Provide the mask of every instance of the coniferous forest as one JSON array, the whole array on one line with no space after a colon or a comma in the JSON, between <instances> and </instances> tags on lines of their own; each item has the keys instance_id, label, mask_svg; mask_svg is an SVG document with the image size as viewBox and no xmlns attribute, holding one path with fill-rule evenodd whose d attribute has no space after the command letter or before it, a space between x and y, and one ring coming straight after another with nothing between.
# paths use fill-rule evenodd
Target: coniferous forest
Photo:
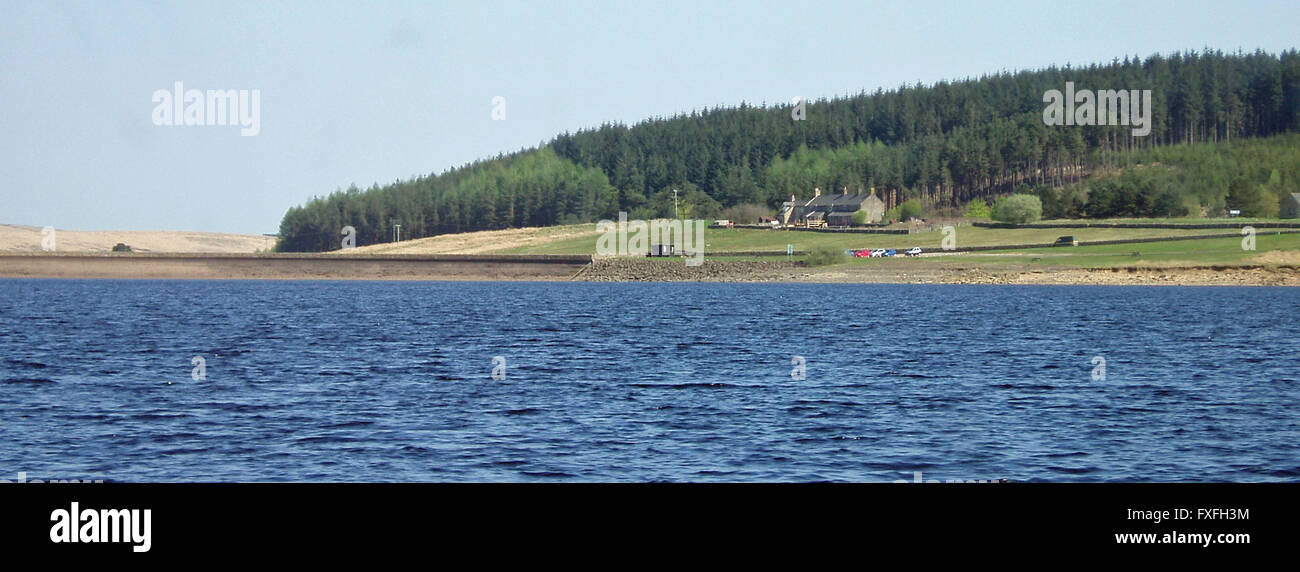
<instances>
[{"instance_id":1,"label":"coniferous forest","mask_svg":"<svg viewBox=\"0 0 1300 572\"><path fill-rule=\"evenodd\" d=\"M1217 216L1226 207L1241 208L1250 216L1276 216L1277 197L1300 189L1300 55L1294 49L1275 55L1262 52L1226 54L1211 50L1142 58L1128 57L1103 64L1013 72L807 102L805 120L793 120L790 105L713 108L667 118L653 118L631 126L615 124L559 135L544 146L479 161L444 172L362 190L354 186L290 209L281 221L279 251L321 251L339 248L341 227L355 226L358 245L392 240L392 224L401 224L403 239L475 230L590 222L626 211L635 219L673 215L673 188L678 190L683 217L711 218L730 206L753 205L773 209L792 195L810 197L812 190L873 189L892 207L911 200L930 212L964 212L968 204L1015 192L1032 192L1042 197L1045 218ZM1068 80L1080 89L1152 90L1151 134L1134 137L1130 126L1047 126L1043 119L1045 91L1063 89ZM1282 135L1266 145L1240 140Z\"/></svg>"}]
</instances>

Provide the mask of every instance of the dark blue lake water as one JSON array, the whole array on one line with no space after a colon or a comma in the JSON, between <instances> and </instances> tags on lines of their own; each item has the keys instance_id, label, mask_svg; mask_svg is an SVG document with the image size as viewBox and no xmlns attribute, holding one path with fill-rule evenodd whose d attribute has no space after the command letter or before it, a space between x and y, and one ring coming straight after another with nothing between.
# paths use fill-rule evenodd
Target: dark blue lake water
<instances>
[{"instance_id":1,"label":"dark blue lake water","mask_svg":"<svg viewBox=\"0 0 1300 572\"><path fill-rule=\"evenodd\" d=\"M98 479L122 481L821 481L944 480L1294 481L1300 479L1299 290L1262 288L857 285L120 281L3 280L0 294L0 479ZM493 379L495 356L504 357L504 378ZM203 358L204 379L196 381L195 357ZM805 379L791 376L802 360Z\"/></svg>"}]
</instances>

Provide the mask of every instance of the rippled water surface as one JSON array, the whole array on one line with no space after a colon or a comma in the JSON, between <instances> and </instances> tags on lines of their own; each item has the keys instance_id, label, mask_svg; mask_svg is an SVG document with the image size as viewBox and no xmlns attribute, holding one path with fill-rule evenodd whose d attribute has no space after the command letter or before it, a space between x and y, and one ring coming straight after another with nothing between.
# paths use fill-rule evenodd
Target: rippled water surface
<instances>
[{"instance_id":1,"label":"rippled water surface","mask_svg":"<svg viewBox=\"0 0 1300 572\"><path fill-rule=\"evenodd\" d=\"M899 479L982 480L1295 481L1300 475L1300 425L1297 421L1300 291L1274 288L855 285L125 281L0 281L0 479L98 479L124 481L537 481L564 480L887 481ZM493 356L505 357L505 380L493 380ZM206 380L192 380L196 355L205 361ZM806 363L806 380L792 378L796 355ZM1097 356L1105 360L1105 380L1095 379Z\"/></svg>"}]
</instances>

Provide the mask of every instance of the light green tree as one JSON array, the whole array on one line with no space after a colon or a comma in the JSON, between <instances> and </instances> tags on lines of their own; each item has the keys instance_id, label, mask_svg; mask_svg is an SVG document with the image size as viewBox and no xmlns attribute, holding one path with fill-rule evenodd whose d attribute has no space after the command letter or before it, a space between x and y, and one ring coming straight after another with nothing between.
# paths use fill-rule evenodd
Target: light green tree
<instances>
[{"instance_id":1,"label":"light green tree","mask_svg":"<svg viewBox=\"0 0 1300 572\"><path fill-rule=\"evenodd\" d=\"M1025 194L1014 194L998 200L993 218L1000 221L1016 224L1023 224L1038 221L1042 214L1042 204L1040 199L1036 196Z\"/></svg>"},{"instance_id":2,"label":"light green tree","mask_svg":"<svg viewBox=\"0 0 1300 572\"><path fill-rule=\"evenodd\" d=\"M977 198L970 201L967 205L965 212L966 218L973 218L992 219L992 213L988 204L982 199Z\"/></svg>"}]
</instances>

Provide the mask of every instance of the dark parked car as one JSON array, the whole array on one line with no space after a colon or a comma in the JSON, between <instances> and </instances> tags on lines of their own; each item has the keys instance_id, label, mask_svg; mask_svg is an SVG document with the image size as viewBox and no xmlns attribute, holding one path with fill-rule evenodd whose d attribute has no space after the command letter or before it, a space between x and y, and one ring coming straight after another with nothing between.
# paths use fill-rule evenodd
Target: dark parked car
<instances>
[{"instance_id":1,"label":"dark parked car","mask_svg":"<svg viewBox=\"0 0 1300 572\"><path fill-rule=\"evenodd\" d=\"M1074 236L1059 236L1055 243L1056 246L1076 246L1077 242Z\"/></svg>"}]
</instances>

